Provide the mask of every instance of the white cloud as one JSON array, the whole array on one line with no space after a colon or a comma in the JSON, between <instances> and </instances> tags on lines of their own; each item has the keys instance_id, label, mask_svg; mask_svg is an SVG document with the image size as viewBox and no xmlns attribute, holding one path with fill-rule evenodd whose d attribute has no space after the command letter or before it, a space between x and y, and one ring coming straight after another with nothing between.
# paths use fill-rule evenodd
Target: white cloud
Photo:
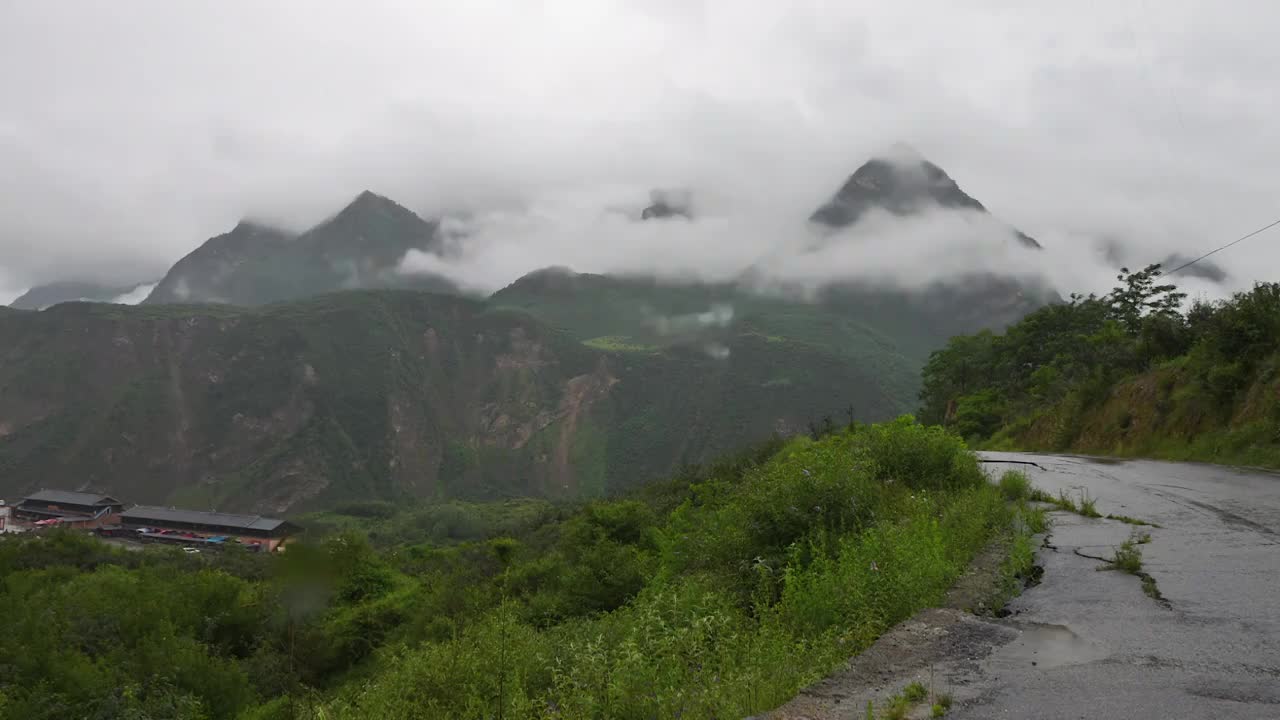
<instances>
[{"instance_id":1,"label":"white cloud","mask_svg":"<svg viewBox=\"0 0 1280 720\"><path fill-rule=\"evenodd\" d=\"M1271 90L1280 50L1269 34L1280 22L1280 5L1254 2L1223 10L1201 2L1118 0L1101 12L1089 5L925 0L879 3L592 0L370 2L128 2L15 0L0 7L0 262L23 286L71 276L123 282L154 278L185 253L248 214L299 227L324 217L361 189L372 188L424 213L458 209L480 211L487 244L472 251L497 265L491 275L461 263L477 284L570 254L589 269L691 265L709 276L729 272L735 233L751 248L786 233L872 152L903 138L947 170L994 213L1046 243L1118 237L1155 255L1212 247L1274 219L1274 168L1280 165L1280 101ZM558 230L556 213L495 218L494 208L555 207L605 188L626 188L642 199L652 187L687 187L726 198L692 228L634 229L575 211ZM1280 243L1261 237L1219 258L1241 283L1275 277L1280 267ZM508 239L514 232L528 233L522 247Z\"/></svg>"},{"instance_id":2,"label":"white cloud","mask_svg":"<svg viewBox=\"0 0 1280 720\"><path fill-rule=\"evenodd\" d=\"M139 285L131 291L118 296L110 301L112 303L130 305L137 305L147 298L156 286L156 283Z\"/></svg>"}]
</instances>

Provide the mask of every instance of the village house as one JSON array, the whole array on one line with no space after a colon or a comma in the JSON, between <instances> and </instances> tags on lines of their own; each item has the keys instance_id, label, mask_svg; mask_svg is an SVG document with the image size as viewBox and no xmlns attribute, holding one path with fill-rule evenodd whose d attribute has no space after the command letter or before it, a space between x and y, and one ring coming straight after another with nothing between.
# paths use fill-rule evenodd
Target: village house
<instances>
[{"instance_id":1,"label":"village house","mask_svg":"<svg viewBox=\"0 0 1280 720\"><path fill-rule=\"evenodd\" d=\"M234 542L268 551L274 551L289 537L297 533L301 528L284 520L260 516L188 510L164 507L138 505L119 515L119 524L141 541L164 542L194 546L215 545Z\"/></svg>"},{"instance_id":2,"label":"village house","mask_svg":"<svg viewBox=\"0 0 1280 720\"><path fill-rule=\"evenodd\" d=\"M53 490L41 490L26 497L18 504L12 508L10 522L17 526L26 526L34 528L53 526L93 529L117 523L124 504L114 498L100 493Z\"/></svg>"}]
</instances>

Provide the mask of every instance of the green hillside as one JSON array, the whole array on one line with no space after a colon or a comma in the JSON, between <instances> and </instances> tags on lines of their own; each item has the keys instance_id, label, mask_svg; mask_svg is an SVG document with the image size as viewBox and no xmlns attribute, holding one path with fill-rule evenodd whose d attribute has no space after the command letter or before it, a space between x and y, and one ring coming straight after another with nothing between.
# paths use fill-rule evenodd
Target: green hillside
<instances>
[{"instance_id":1,"label":"green hillside","mask_svg":"<svg viewBox=\"0 0 1280 720\"><path fill-rule=\"evenodd\" d=\"M1000 328L1057 297L1010 280L979 276L962 281L955 287L936 287L912 291L851 285L831 287L810 301L759 292L736 284L682 283L575 273L552 269L530 274L492 296L494 306L525 311L593 346L637 350L650 347L703 346L736 337L755 337L770 343L838 356L862 369L895 404L898 412L914 408L920 391L919 373L930 352L942 346L950 336L983 328ZM774 381L785 385L791 379L784 374Z\"/></svg>"},{"instance_id":2,"label":"green hillside","mask_svg":"<svg viewBox=\"0 0 1280 720\"><path fill-rule=\"evenodd\" d=\"M860 421L891 417L901 406L862 365L825 348L729 329L715 357L702 346L677 345L638 351L584 343L525 314L461 298L403 291L357 291L255 309L220 306L64 304L40 313L8 313L0 317L0 494L16 496L40 486L103 488L132 501L279 512L349 500L410 498L591 497L613 492L774 433L797 433L826 414L840 419L851 405Z\"/></svg>"},{"instance_id":3,"label":"green hillside","mask_svg":"<svg viewBox=\"0 0 1280 720\"><path fill-rule=\"evenodd\" d=\"M923 607L943 602L947 588L990 541L1007 539L1012 550L984 600L995 608L1033 564L1029 528L1044 529L1044 512L1006 503L959 439L903 420L760 445L616 500L555 507L511 503L482 508L458 504L415 510L412 517L470 519L463 543L446 536L373 548L357 530L294 544L280 556L229 551L188 557L175 549L151 547L132 553L70 531L0 538L0 604L5 610L5 632L0 634L0 720L38 720L72 717L207 720L574 718L738 718L775 708ZM365 503L339 509L353 518L398 517L403 508Z\"/></svg>"},{"instance_id":4,"label":"green hillside","mask_svg":"<svg viewBox=\"0 0 1280 720\"><path fill-rule=\"evenodd\" d=\"M1121 276L1123 284L1104 297L1075 297L1071 303L1038 310L1000 335L987 333L957 338L932 358L925 372L923 417L945 423L964 436L993 448L1066 451L1280 467L1280 284L1264 283L1220 302L1199 302L1181 310L1184 297L1173 285L1159 285L1158 265Z\"/></svg>"}]
</instances>

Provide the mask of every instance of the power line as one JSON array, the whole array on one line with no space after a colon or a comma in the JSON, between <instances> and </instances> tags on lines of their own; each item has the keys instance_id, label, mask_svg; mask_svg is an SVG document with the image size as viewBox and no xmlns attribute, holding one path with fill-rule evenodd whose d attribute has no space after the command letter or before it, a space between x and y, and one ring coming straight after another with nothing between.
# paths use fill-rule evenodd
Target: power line
<instances>
[{"instance_id":1,"label":"power line","mask_svg":"<svg viewBox=\"0 0 1280 720\"><path fill-rule=\"evenodd\" d=\"M1170 271L1161 273L1161 276L1170 275L1174 274L1206 258L1263 232L1280 224L1280 218L1237 239L1200 256Z\"/></svg>"}]
</instances>

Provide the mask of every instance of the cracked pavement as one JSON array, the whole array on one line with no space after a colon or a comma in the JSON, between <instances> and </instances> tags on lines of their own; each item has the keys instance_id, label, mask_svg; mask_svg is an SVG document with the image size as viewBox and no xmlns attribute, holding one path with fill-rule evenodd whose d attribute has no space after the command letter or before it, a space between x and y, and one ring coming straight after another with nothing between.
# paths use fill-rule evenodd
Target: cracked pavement
<instances>
[{"instance_id":1,"label":"cracked pavement","mask_svg":"<svg viewBox=\"0 0 1280 720\"><path fill-rule=\"evenodd\" d=\"M808 690L769 717L792 720L865 717L867 700L880 704L911 681L920 681L956 699L948 719L1011 718L1066 720L1109 718L1167 720L1219 718L1280 720L1280 474L1201 464L1004 453L982 453L993 476L1012 468L1026 472L1035 486L1055 496L1062 490L1076 497L1087 491L1100 513L1132 516L1162 526L1137 528L1122 522L1055 511L1049 538L1038 554L1045 571L1041 582L1009 603L1010 616L1000 620L979 619L953 610L929 610L894 629L844 670ZM1143 570L1155 579L1165 605L1144 594L1139 577L1104 569L1105 564L1085 556L1108 557L1135 529L1152 537L1142 548ZM1040 466L1005 465L1001 460L1031 461ZM928 707L922 704L911 717L928 717Z\"/></svg>"}]
</instances>

